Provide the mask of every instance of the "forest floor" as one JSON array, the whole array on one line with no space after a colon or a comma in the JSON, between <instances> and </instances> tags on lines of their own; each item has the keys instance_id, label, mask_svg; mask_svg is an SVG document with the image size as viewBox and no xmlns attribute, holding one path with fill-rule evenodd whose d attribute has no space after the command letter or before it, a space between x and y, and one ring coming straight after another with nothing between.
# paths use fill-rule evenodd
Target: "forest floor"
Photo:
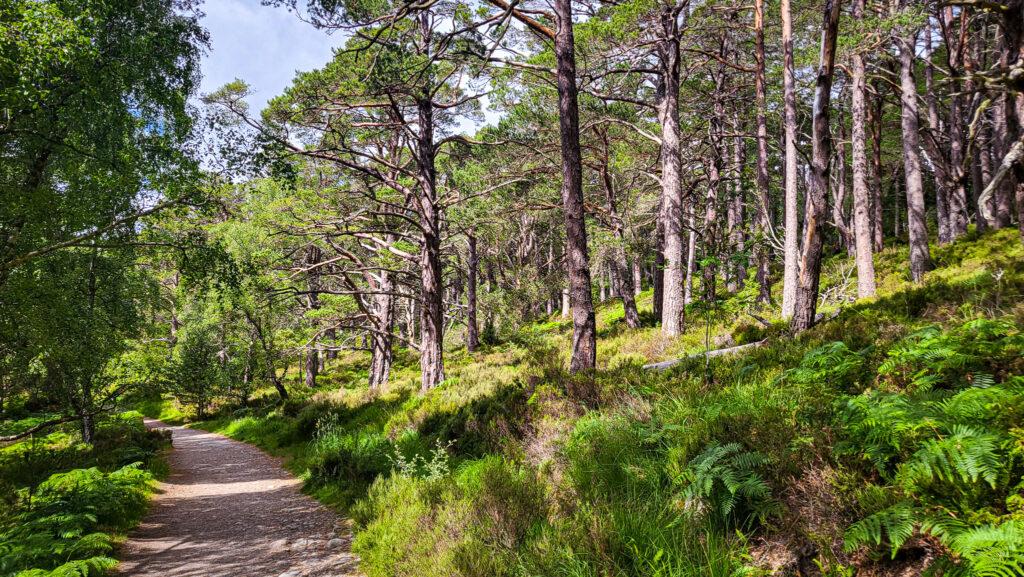
<instances>
[{"instance_id":1,"label":"forest floor","mask_svg":"<svg viewBox=\"0 0 1024 577\"><path fill-rule=\"evenodd\" d=\"M358 558L350 552L351 534L343 520L326 507L299 491L302 481L281 468L278 461L252 446L217 434L166 425L160 421L147 419L147 427L172 429L174 448L169 457L170 475L158 488L153 505L144 521L121 548L119 574L141 577L224 577L242 575L280 577L357 575Z\"/></svg>"}]
</instances>

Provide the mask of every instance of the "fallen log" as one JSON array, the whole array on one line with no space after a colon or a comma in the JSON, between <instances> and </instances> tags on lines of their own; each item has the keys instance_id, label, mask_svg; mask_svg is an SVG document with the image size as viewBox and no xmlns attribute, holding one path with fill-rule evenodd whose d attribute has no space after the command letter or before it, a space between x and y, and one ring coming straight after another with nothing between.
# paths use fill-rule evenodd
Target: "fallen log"
<instances>
[{"instance_id":1,"label":"fallen log","mask_svg":"<svg viewBox=\"0 0 1024 577\"><path fill-rule=\"evenodd\" d=\"M655 370L664 370L686 360L696 358L711 358L741 352L746 350L762 346L767 342L767 338L763 340L742 345L713 350L684 357L656 363L644 365L642 369Z\"/></svg>"},{"instance_id":2,"label":"fallen log","mask_svg":"<svg viewBox=\"0 0 1024 577\"><path fill-rule=\"evenodd\" d=\"M771 322L760 316L756 314L752 313L747 313L748 315L756 320L764 326L771 329L772 325Z\"/></svg>"}]
</instances>

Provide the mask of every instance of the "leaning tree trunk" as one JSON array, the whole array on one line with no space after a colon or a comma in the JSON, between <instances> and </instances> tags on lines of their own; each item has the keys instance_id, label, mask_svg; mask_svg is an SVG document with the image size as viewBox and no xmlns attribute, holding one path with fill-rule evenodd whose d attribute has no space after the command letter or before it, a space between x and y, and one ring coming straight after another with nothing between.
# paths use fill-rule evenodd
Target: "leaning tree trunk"
<instances>
[{"instance_id":1,"label":"leaning tree trunk","mask_svg":"<svg viewBox=\"0 0 1024 577\"><path fill-rule=\"evenodd\" d=\"M829 114L836 45L840 12L840 0L827 0L825 6L819 64L815 90L812 125L812 161L808 193L810 200L810 212L804 239L802 265L799 272L796 307L792 319L792 327L797 333L812 327L815 321L820 275L822 248L822 227L826 209L829 181L829 163L831 152L831 137L829 129Z\"/></svg>"},{"instance_id":2,"label":"leaning tree trunk","mask_svg":"<svg viewBox=\"0 0 1024 577\"><path fill-rule=\"evenodd\" d=\"M784 269L782 311L782 318L791 318L795 311L798 288L799 258L799 200L797 186L797 151L796 147L797 133L796 102L792 25L792 17L790 0L781 0L783 58L784 110L785 141L784 161Z\"/></svg>"},{"instance_id":3,"label":"leaning tree trunk","mask_svg":"<svg viewBox=\"0 0 1024 577\"><path fill-rule=\"evenodd\" d=\"M851 69L852 79L851 109L853 194L854 206L853 222L858 282L858 298L872 297L876 291L875 273L873 263L871 211L871 202L867 178L866 127L866 76L863 54L855 51L852 55ZM856 21L862 22L865 0L853 0L853 16Z\"/></svg>"},{"instance_id":4,"label":"leaning tree trunk","mask_svg":"<svg viewBox=\"0 0 1024 577\"><path fill-rule=\"evenodd\" d=\"M677 17L671 7L666 5L661 8L659 55L660 80L658 90L658 116L661 127L662 205L659 217L664 236L664 265L662 299L662 333L666 336L677 336L685 331L685 302L683 285L685 278L684 254L683 199L681 180L681 136L679 120L680 52Z\"/></svg>"},{"instance_id":5,"label":"leaning tree trunk","mask_svg":"<svg viewBox=\"0 0 1024 577\"><path fill-rule=\"evenodd\" d=\"M833 221L837 229L841 246L847 250L849 256L854 256L856 248L850 223L845 210L845 204L847 192L846 182L847 176L847 169L845 149L845 143L847 139L845 123L842 117L842 108L840 108L838 121L840 134L837 144L836 164L837 172L835 176L836 184L830 188L833 196L832 209Z\"/></svg>"},{"instance_id":6,"label":"leaning tree trunk","mask_svg":"<svg viewBox=\"0 0 1024 577\"><path fill-rule=\"evenodd\" d=\"M914 51L917 35L916 31L907 34L899 40L900 79L901 83L902 137L907 201L911 275L915 282L919 282L930 267L930 258L927 227L925 217L925 202L922 181L917 92L914 74Z\"/></svg>"},{"instance_id":7,"label":"leaning tree trunk","mask_svg":"<svg viewBox=\"0 0 1024 577\"><path fill-rule=\"evenodd\" d=\"M557 26L554 47L556 61L562 182L561 189L566 227L567 255L573 323L573 340L570 371L575 373L596 367L596 321L592 298L582 182L582 158L579 137L579 118L577 96L575 51L571 0L555 0L554 5Z\"/></svg>"}]
</instances>

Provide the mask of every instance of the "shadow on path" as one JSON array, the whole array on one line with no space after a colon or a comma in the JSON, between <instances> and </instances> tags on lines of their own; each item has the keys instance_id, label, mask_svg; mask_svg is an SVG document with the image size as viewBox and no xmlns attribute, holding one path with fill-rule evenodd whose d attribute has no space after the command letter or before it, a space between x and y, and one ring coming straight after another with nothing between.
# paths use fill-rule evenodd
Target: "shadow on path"
<instances>
[{"instance_id":1,"label":"shadow on path","mask_svg":"<svg viewBox=\"0 0 1024 577\"><path fill-rule=\"evenodd\" d=\"M324 506L300 492L301 482L279 466L278 462L255 447L216 434L179 427L171 427L159 421L146 419L147 427L171 429L174 449L168 458L172 474L160 486L147 517L121 548L118 574L145 577L239 577L357 576L358 558L350 552L350 535L338 516Z\"/></svg>"}]
</instances>

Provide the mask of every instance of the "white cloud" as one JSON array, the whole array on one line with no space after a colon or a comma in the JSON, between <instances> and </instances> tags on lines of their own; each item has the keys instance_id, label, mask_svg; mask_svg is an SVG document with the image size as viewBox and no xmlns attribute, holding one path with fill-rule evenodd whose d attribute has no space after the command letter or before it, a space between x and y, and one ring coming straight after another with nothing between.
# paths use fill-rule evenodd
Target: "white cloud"
<instances>
[{"instance_id":1,"label":"white cloud","mask_svg":"<svg viewBox=\"0 0 1024 577\"><path fill-rule=\"evenodd\" d=\"M309 71L324 66L332 57L332 48L345 43L341 34L329 35L307 23L285 9L260 5L260 0L208 0L202 8L206 15L201 24L210 32L211 48L202 63L203 78L200 91L205 94L213 91L236 78L240 78L250 85L254 93L250 100L252 110L257 113L264 108L268 100L282 93L291 83L297 71Z\"/></svg>"}]
</instances>

